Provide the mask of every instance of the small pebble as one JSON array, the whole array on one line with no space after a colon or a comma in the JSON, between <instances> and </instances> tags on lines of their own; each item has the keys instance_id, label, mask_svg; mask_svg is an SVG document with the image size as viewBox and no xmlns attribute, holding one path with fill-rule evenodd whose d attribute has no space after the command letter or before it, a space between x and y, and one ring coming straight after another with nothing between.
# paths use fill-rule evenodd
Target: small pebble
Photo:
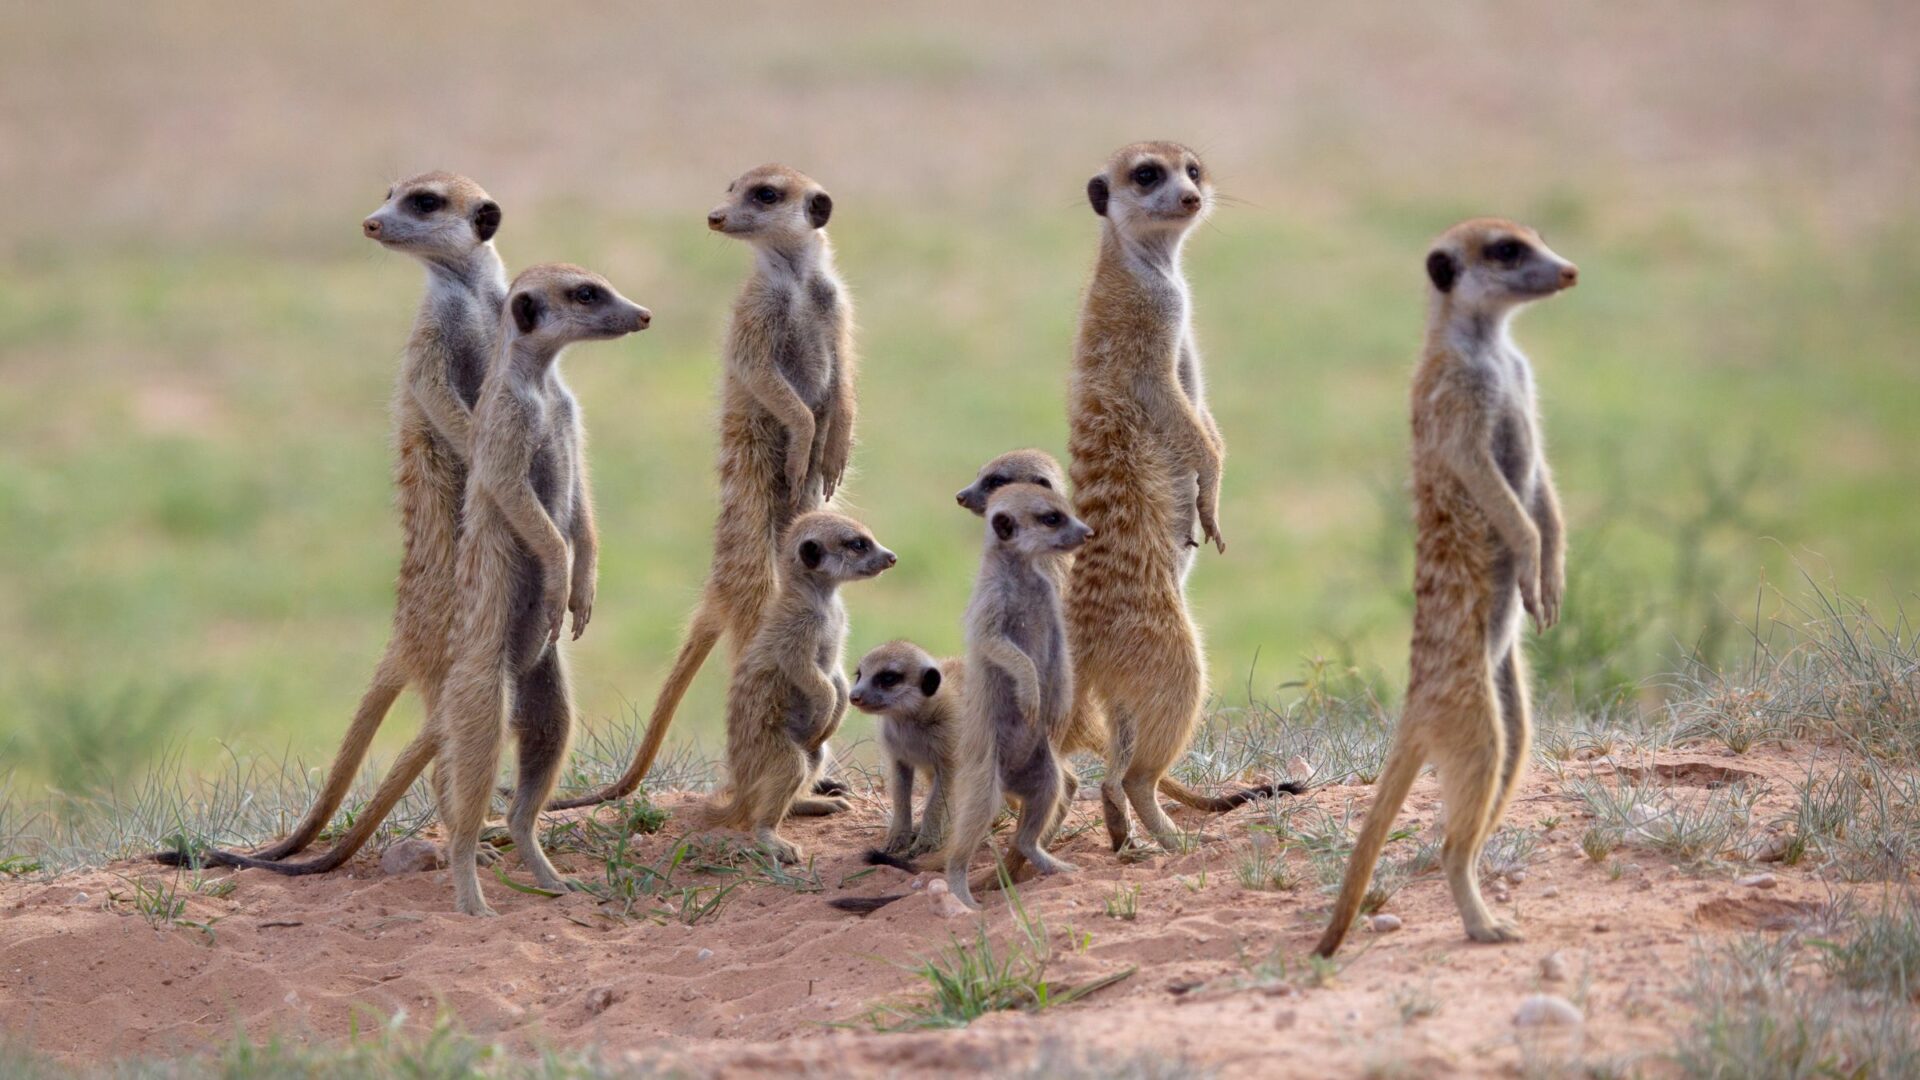
<instances>
[{"instance_id":1,"label":"small pebble","mask_svg":"<svg viewBox=\"0 0 1920 1080\"><path fill-rule=\"evenodd\" d=\"M1528 877L1528 873L1524 870L1517 869L1509 872L1506 876L1508 881L1514 884L1519 884L1525 882Z\"/></svg>"},{"instance_id":2,"label":"small pebble","mask_svg":"<svg viewBox=\"0 0 1920 1080\"><path fill-rule=\"evenodd\" d=\"M1513 1023L1519 1027L1574 1026L1582 1024L1583 1016L1579 1009L1565 999L1556 995L1538 994L1524 998L1514 1016Z\"/></svg>"},{"instance_id":3,"label":"small pebble","mask_svg":"<svg viewBox=\"0 0 1920 1080\"><path fill-rule=\"evenodd\" d=\"M1610 931L1610 925L1604 921L1596 921L1592 926L1592 931L1600 933L1604 933Z\"/></svg>"},{"instance_id":4,"label":"small pebble","mask_svg":"<svg viewBox=\"0 0 1920 1080\"><path fill-rule=\"evenodd\" d=\"M416 837L400 841L390 846L381 854L380 865L382 873L389 876L439 869L447 865L444 853L438 844Z\"/></svg>"},{"instance_id":5,"label":"small pebble","mask_svg":"<svg viewBox=\"0 0 1920 1080\"><path fill-rule=\"evenodd\" d=\"M83 904L89 901L89 894L81 890L75 894L68 903L75 905Z\"/></svg>"},{"instance_id":6,"label":"small pebble","mask_svg":"<svg viewBox=\"0 0 1920 1080\"><path fill-rule=\"evenodd\" d=\"M1373 931L1379 933L1388 933L1400 930L1404 924L1400 918L1391 914L1382 913L1372 916L1370 924Z\"/></svg>"},{"instance_id":7,"label":"small pebble","mask_svg":"<svg viewBox=\"0 0 1920 1080\"><path fill-rule=\"evenodd\" d=\"M712 948L701 948L696 955L696 960L703 962L711 959L714 954Z\"/></svg>"},{"instance_id":8,"label":"small pebble","mask_svg":"<svg viewBox=\"0 0 1920 1080\"><path fill-rule=\"evenodd\" d=\"M1565 982L1569 975L1568 966L1563 956L1558 951L1544 956L1540 963L1540 976L1544 982Z\"/></svg>"},{"instance_id":9,"label":"small pebble","mask_svg":"<svg viewBox=\"0 0 1920 1080\"><path fill-rule=\"evenodd\" d=\"M1769 873L1762 873L1739 878L1736 883L1739 886L1765 890L1777 888L1777 880L1775 876Z\"/></svg>"},{"instance_id":10,"label":"small pebble","mask_svg":"<svg viewBox=\"0 0 1920 1080\"><path fill-rule=\"evenodd\" d=\"M612 989L603 987L590 991L585 997L585 1007L590 1014L597 1015L605 1011L612 1003L614 999Z\"/></svg>"},{"instance_id":11,"label":"small pebble","mask_svg":"<svg viewBox=\"0 0 1920 1080\"><path fill-rule=\"evenodd\" d=\"M1557 897L1560 893L1560 888L1556 885L1548 885L1540 890L1540 896L1544 898L1548 898Z\"/></svg>"}]
</instances>

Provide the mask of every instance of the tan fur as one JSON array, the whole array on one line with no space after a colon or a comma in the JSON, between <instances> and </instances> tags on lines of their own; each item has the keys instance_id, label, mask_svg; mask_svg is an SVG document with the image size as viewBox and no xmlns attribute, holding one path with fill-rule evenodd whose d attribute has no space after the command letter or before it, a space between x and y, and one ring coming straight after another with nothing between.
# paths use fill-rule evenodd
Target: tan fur
<instances>
[{"instance_id":1,"label":"tan fur","mask_svg":"<svg viewBox=\"0 0 1920 1080\"><path fill-rule=\"evenodd\" d=\"M1089 528L1074 516L1063 493L1033 484L1017 483L1003 486L987 500L984 550L967 615L967 678L963 693L955 771L949 805L951 824L945 862L949 888L966 906L977 907L966 874L972 857L984 843L1005 797L1021 804L1007 869L1011 875L1027 862L1044 875L1075 869L1044 850L1064 820L1076 783L1055 750L1065 732L1075 690L1056 569L1048 564L1088 542Z\"/></svg>"},{"instance_id":2,"label":"tan fur","mask_svg":"<svg viewBox=\"0 0 1920 1080\"><path fill-rule=\"evenodd\" d=\"M396 457L393 475L402 519L404 552L396 589L396 604L390 640L331 765L322 791L296 829L278 843L242 857L223 852L201 853L204 860L237 865L236 860L276 861L302 851L319 836L344 800L391 705L408 684L415 685L430 713L449 665L446 644L452 614L456 537L467 478L470 415L495 348L507 284L503 265L491 241L499 223L499 206L472 180L453 174L430 171L393 184L382 206L362 222L364 234L386 247L415 257L428 269L428 288L416 317L392 403ZM350 859L379 823L363 815L345 838L307 872L328 870Z\"/></svg>"},{"instance_id":3,"label":"tan fur","mask_svg":"<svg viewBox=\"0 0 1920 1080\"><path fill-rule=\"evenodd\" d=\"M939 849L945 839L948 795L952 783L958 730L958 705L964 684L965 660L958 657L937 660L911 641L895 640L871 649L857 664L850 695L851 705L879 718L875 734L887 761L893 813L882 853L908 858ZM912 794L916 773L928 776L930 786L917 831L912 816Z\"/></svg>"},{"instance_id":4,"label":"tan fur","mask_svg":"<svg viewBox=\"0 0 1920 1080\"><path fill-rule=\"evenodd\" d=\"M1542 444L1530 364L1507 334L1508 321L1520 306L1575 284L1577 270L1546 247L1534 231L1501 219L1474 219L1443 233L1428 256L1432 298L1425 347L1412 388L1412 472L1416 525L1415 610L1408 700L1327 929L1314 951L1324 957L1336 951L1358 910L1393 821L1423 763L1437 765L1446 820L1442 862L1469 938L1485 942L1517 940L1518 930L1488 910L1478 887L1477 866L1483 848L1506 810L1526 761L1531 734L1526 667L1519 641L1519 613L1524 608L1542 631L1557 622L1564 585L1563 527Z\"/></svg>"},{"instance_id":5,"label":"tan fur","mask_svg":"<svg viewBox=\"0 0 1920 1080\"><path fill-rule=\"evenodd\" d=\"M1184 235L1207 213L1212 192L1204 166L1190 149L1171 143L1140 143L1120 149L1089 185L1089 199L1104 219L1099 257L1085 299L1076 343L1069 409L1071 469L1075 507L1096 535L1076 557L1066 605L1077 693L1065 748L1095 747L1104 724L1108 771L1101 795L1110 839L1116 851L1131 841L1127 802L1160 844L1174 845L1181 835L1154 798L1156 789L1189 744L1206 692L1201 640L1187 610L1184 589L1195 528L1225 551L1216 513L1224 445L1208 412L1179 256ZM1153 172L1152 183L1140 183L1142 169Z\"/></svg>"},{"instance_id":6,"label":"tan fur","mask_svg":"<svg viewBox=\"0 0 1920 1080\"><path fill-rule=\"evenodd\" d=\"M728 200L708 214L712 230L754 244L758 261L736 300L725 344L719 462L721 509L715 525L713 562L684 641L653 708L641 745L623 776L601 791L552 804L555 809L591 805L630 794L642 782L663 744L679 704L720 636L727 636L736 658L751 640L776 589L777 542L795 517L823 506L843 479L849 461L855 416L853 329L850 300L834 269L831 245L824 228L832 203L825 190L801 172L771 164L749 171L728 187ZM779 194L771 205L755 197L766 188Z\"/></svg>"},{"instance_id":7,"label":"tan fur","mask_svg":"<svg viewBox=\"0 0 1920 1080\"><path fill-rule=\"evenodd\" d=\"M838 590L843 583L873 577L895 564L896 558L854 519L828 511L814 511L794 519L781 542L780 589L735 668L727 700L728 791L707 810L710 823L749 831L778 862L797 864L805 859L802 850L777 832L788 814L823 815L850 809L844 798L805 793L820 781L827 761L826 743L842 723L850 692L841 667L848 620Z\"/></svg>"},{"instance_id":8,"label":"tan fur","mask_svg":"<svg viewBox=\"0 0 1920 1080\"><path fill-rule=\"evenodd\" d=\"M597 565L597 545L578 408L558 374L559 353L574 341L611 339L646 328L651 315L623 297L598 275L574 266L549 264L525 270L511 286L502 323L500 348L475 413L473 455L455 576L456 627L451 641L452 665L437 707L402 761L417 771L427 753L435 760L433 781L447 833L456 911L491 916L477 878L478 842L510 717L517 744L518 778L507 823L517 851L541 888L568 888L541 850L535 824L564 759L572 721L570 689L559 646L563 620L571 612L576 640L591 618ZM397 765L382 795L411 781ZM391 808L377 803L368 816Z\"/></svg>"}]
</instances>

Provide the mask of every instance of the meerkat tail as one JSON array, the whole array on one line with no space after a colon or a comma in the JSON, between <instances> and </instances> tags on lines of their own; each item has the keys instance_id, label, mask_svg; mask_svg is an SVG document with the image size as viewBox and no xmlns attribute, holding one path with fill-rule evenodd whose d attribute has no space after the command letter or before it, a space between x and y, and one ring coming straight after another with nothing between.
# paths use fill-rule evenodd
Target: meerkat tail
<instances>
[{"instance_id":1,"label":"meerkat tail","mask_svg":"<svg viewBox=\"0 0 1920 1080\"><path fill-rule=\"evenodd\" d=\"M261 869L288 876L298 876L328 872L344 864L370 839L433 758L437 748L437 740L420 736L405 748L371 801L348 834L318 859L299 863L283 862L218 850L193 853L179 850L154 854L155 861L171 866L206 865Z\"/></svg>"},{"instance_id":2,"label":"meerkat tail","mask_svg":"<svg viewBox=\"0 0 1920 1080\"><path fill-rule=\"evenodd\" d=\"M870 914L899 900L907 898L910 894L894 894L885 896L867 897L847 897L826 901L829 907L863 916Z\"/></svg>"},{"instance_id":3,"label":"meerkat tail","mask_svg":"<svg viewBox=\"0 0 1920 1080\"><path fill-rule=\"evenodd\" d=\"M346 797L376 735L388 712L408 682L407 673L394 656L395 648L391 643L361 701L329 770L324 788L294 832L271 846L248 854L252 858L277 862L305 849L319 836Z\"/></svg>"},{"instance_id":4,"label":"meerkat tail","mask_svg":"<svg viewBox=\"0 0 1920 1080\"><path fill-rule=\"evenodd\" d=\"M560 810L597 805L630 795L644 779L661 749L679 704L717 642L721 632L717 619L709 615L709 609L703 606L696 618L657 699L641 744L628 768L615 782L596 792L583 796L548 802L546 810Z\"/></svg>"},{"instance_id":5,"label":"meerkat tail","mask_svg":"<svg viewBox=\"0 0 1920 1080\"><path fill-rule=\"evenodd\" d=\"M1314 950L1315 955L1328 958L1337 950L1359 911L1379 856L1396 817L1424 763L1424 757L1408 742L1396 742L1388 755L1360 835L1350 856L1342 885L1330 923Z\"/></svg>"},{"instance_id":6,"label":"meerkat tail","mask_svg":"<svg viewBox=\"0 0 1920 1080\"><path fill-rule=\"evenodd\" d=\"M1158 786L1160 792L1191 808L1212 813L1224 813L1255 799L1287 794L1297 795L1306 792L1306 785L1298 782L1272 782L1241 789L1218 796L1204 796L1195 792L1169 777L1162 777Z\"/></svg>"}]
</instances>

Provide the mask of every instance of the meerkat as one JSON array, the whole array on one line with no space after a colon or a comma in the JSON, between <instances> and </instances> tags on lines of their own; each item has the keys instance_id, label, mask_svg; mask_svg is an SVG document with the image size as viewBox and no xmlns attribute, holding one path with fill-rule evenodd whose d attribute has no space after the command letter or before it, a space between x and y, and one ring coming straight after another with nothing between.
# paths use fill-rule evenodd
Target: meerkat
<instances>
[{"instance_id":1,"label":"meerkat","mask_svg":"<svg viewBox=\"0 0 1920 1080\"><path fill-rule=\"evenodd\" d=\"M707 215L711 231L751 243L757 260L735 303L725 345L719 462L721 505L714 532L713 562L681 647L657 698L643 739L625 773L601 791L553 803L553 810L591 805L629 795L644 778L660 750L680 702L722 634L727 635L735 660L748 645L777 589L778 542L794 518L825 506L844 477L850 456L856 410L852 307L836 269L826 227L834 200L815 180L782 165L767 165L749 171L728 186L726 200Z\"/></svg>"},{"instance_id":2,"label":"meerkat","mask_svg":"<svg viewBox=\"0 0 1920 1080\"><path fill-rule=\"evenodd\" d=\"M1075 559L1066 605L1076 679L1073 730L1086 736L1104 729L1108 772L1102 786L1103 812L1115 851L1132 842L1127 803L1161 845L1175 846L1181 834L1156 801L1155 792L1192 737L1206 693L1202 643L1186 607L1184 580L1192 561L1194 527L1224 553L1217 508L1224 444L1206 406L1181 257L1184 238L1210 211L1212 186L1204 165L1193 151L1176 143L1150 142L1122 147L1087 185L1089 201L1103 223L1099 256L1080 316L1070 394L1069 445L1075 506L1095 535Z\"/></svg>"},{"instance_id":3,"label":"meerkat","mask_svg":"<svg viewBox=\"0 0 1920 1080\"><path fill-rule=\"evenodd\" d=\"M455 612L447 677L423 731L404 749L352 831L322 859L306 863L232 861L288 874L316 873L337 866L364 842L430 761L434 767L433 789L442 815L458 913L479 916L495 914L479 890L479 840L509 719L516 740L518 779L508 817L508 832L540 888L569 888L542 851L534 825L564 760L572 722L570 688L558 641L569 613L575 640L584 632L593 611L598 550L577 404L558 374L561 350L575 341L614 339L648 327L651 313L622 296L598 274L567 264L546 264L523 271L510 285L498 346L473 417L471 460L455 569Z\"/></svg>"},{"instance_id":4,"label":"meerkat","mask_svg":"<svg viewBox=\"0 0 1920 1080\"><path fill-rule=\"evenodd\" d=\"M471 179L443 172L428 172L391 185L381 207L362 221L363 234L386 248L413 256L427 268L427 288L412 329L392 405L396 452L394 476L402 521L404 547L391 637L334 760L321 793L296 829L283 839L246 857L278 861L303 850L320 835L346 796L390 707L409 683L415 685L430 713L448 666L446 645L453 606L454 559L467 475L470 418L494 350L508 282L493 241L501 222L501 206ZM212 862L229 853L213 852L199 856Z\"/></svg>"},{"instance_id":5,"label":"meerkat","mask_svg":"<svg viewBox=\"0 0 1920 1080\"><path fill-rule=\"evenodd\" d=\"M1009 483L1024 482L1059 491L1067 489L1065 472L1051 455L1033 448L1004 453L981 467L973 483L956 494L957 504L977 515L984 515L987 497ZM1304 791L1304 785L1293 783L1273 783L1249 787L1218 796L1200 795L1167 775L1160 778L1159 791L1190 807L1213 813L1224 813L1257 798ZM1075 711L1057 750L1063 755L1084 751L1105 755L1107 744L1106 733L1096 709L1088 708ZM1049 568L1055 575L1056 586L1066 595L1074 558L1070 553L1052 561Z\"/></svg>"},{"instance_id":6,"label":"meerkat","mask_svg":"<svg viewBox=\"0 0 1920 1080\"><path fill-rule=\"evenodd\" d=\"M1002 487L987 500L985 550L967 614L967 672L955 759L957 767L949 799L950 833L945 855L949 890L970 908L977 908L967 881L968 862L986 839L1005 796L1020 801L1009 874L1024 860L1044 875L1075 869L1044 850L1064 818L1075 782L1054 751L1068 723L1074 680L1059 589L1048 563L1083 546L1094 532L1074 515L1063 493L1023 482Z\"/></svg>"},{"instance_id":7,"label":"meerkat","mask_svg":"<svg viewBox=\"0 0 1920 1080\"><path fill-rule=\"evenodd\" d=\"M896 640L871 649L856 666L850 697L852 706L878 718L877 739L888 761L892 815L889 830L879 853L905 859L938 849L944 841L947 801L954 765L957 702L965 671L962 657L938 660L910 641ZM930 784L917 831L914 826L912 802L916 773L927 774Z\"/></svg>"},{"instance_id":8,"label":"meerkat","mask_svg":"<svg viewBox=\"0 0 1920 1080\"><path fill-rule=\"evenodd\" d=\"M777 831L789 813L816 817L852 808L845 798L812 793L827 763L826 744L842 721L851 694L841 667L848 619L838 590L844 583L872 578L896 564L896 555L879 544L862 524L832 511L812 511L793 520L781 544L780 589L736 666L727 701L728 790L707 812L713 824L750 831L777 862L799 864L805 852Z\"/></svg>"},{"instance_id":9,"label":"meerkat","mask_svg":"<svg viewBox=\"0 0 1920 1080\"><path fill-rule=\"evenodd\" d=\"M1557 496L1544 453L1531 364L1509 336L1510 321L1521 307L1575 285L1578 268L1549 249L1535 231L1508 221L1477 218L1455 226L1437 239L1426 259L1431 298L1424 350L1411 386L1412 472L1416 525L1415 609L1408 694L1402 718L1349 864L1330 922L1314 953L1324 958L1338 949L1361 903L1393 820L1425 762L1436 764L1446 820L1442 862L1468 937L1481 943L1519 940L1519 930L1487 909L1476 876L1481 852L1511 800L1527 757L1531 736L1527 669L1519 640L1522 609L1542 633L1558 621L1564 589L1564 534Z\"/></svg>"}]
</instances>

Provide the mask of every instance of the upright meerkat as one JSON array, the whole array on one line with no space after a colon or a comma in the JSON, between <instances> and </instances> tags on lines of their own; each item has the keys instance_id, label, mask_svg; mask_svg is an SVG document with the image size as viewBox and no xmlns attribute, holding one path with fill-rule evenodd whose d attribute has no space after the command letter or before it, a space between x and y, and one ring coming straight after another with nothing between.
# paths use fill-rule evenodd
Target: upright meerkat
<instances>
[{"instance_id":1,"label":"upright meerkat","mask_svg":"<svg viewBox=\"0 0 1920 1080\"><path fill-rule=\"evenodd\" d=\"M966 906L977 907L967 881L968 863L987 837L1004 797L1011 795L1020 803L1009 874L1022 858L1045 875L1075 869L1044 850L1065 816L1074 781L1055 751L1069 718L1074 680L1056 575L1047 564L1087 543L1091 529L1072 514L1064 494L1051 489L1023 483L1004 486L988 499L985 550L967 615L968 656L952 794L948 797L951 829L946 851L947 886Z\"/></svg>"},{"instance_id":2,"label":"upright meerkat","mask_svg":"<svg viewBox=\"0 0 1920 1080\"><path fill-rule=\"evenodd\" d=\"M708 812L714 824L750 831L777 861L796 864L804 860L803 850L777 833L788 814L825 815L850 809L846 799L810 793L826 765L826 744L842 722L850 693L842 668L848 617L838 592L843 583L874 577L897 563L895 554L878 544L864 525L831 511L812 511L793 520L781 545L780 589L737 664L727 700L728 791Z\"/></svg>"},{"instance_id":3,"label":"upright meerkat","mask_svg":"<svg viewBox=\"0 0 1920 1080\"><path fill-rule=\"evenodd\" d=\"M1052 456L1038 449L1022 449L1003 454L982 466L973 483L956 494L957 503L977 515L984 515L986 502L992 493L1011 483L1029 483L1059 491L1066 490L1066 474ZM1304 785L1295 783L1272 783L1250 787L1217 796L1200 795L1166 775L1159 780L1159 791L1190 807L1214 813L1226 812L1256 798L1304 791ZM1108 740L1097 709L1076 709L1057 749L1063 755L1084 751L1105 755ZM1067 593L1074 557L1069 553L1053 561L1050 567L1063 596Z\"/></svg>"},{"instance_id":4,"label":"upright meerkat","mask_svg":"<svg viewBox=\"0 0 1920 1080\"><path fill-rule=\"evenodd\" d=\"M737 658L750 642L777 587L778 542L794 518L822 507L842 480L850 458L856 409L852 306L835 269L826 227L833 210L833 198L815 181L786 166L766 165L747 172L727 187L727 199L708 214L709 229L753 244L757 262L735 302L725 346L719 463L721 506L714 530L713 562L682 645L656 701L642 742L624 775L601 791L553 803L554 810L589 805L627 796L641 783L660 750L681 699L723 633Z\"/></svg>"},{"instance_id":5,"label":"upright meerkat","mask_svg":"<svg viewBox=\"0 0 1920 1080\"><path fill-rule=\"evenodd\" d=\"M1424 351L1412 384L1412 475L1416 523L1415 612L1407 702L1317 956L1330 956L1339 946L1359 908L1396 814L1424 763L1436 763L1446 819L1442 861L1469 938L1485 943L1518 940L1517 928L1489 911L1478 888L1477 865L1483 848L1509 804L1526 760L1531 736L1526 665L1519 641L1522 608L1542 632L1558 621L1564 586L1564 538L1558 501L1543 450L1531 364L1509 336L1510 321L1520 307L1575 285L1578 269L1549 249L1533 230L1502 219L1474 219L1455 226L1437 239L1425 263L1432 287Z\"/></svg>"},{"instance_id":6,"label":"upright meerkat","mask_svg":"<svg viewBox=\"0 0 1920 1080\"><path fill-rule=\"evenodd\" d=\"M1110 839L1116 851L1131 840L1127 802L1160 844L1174 846L1180 833L1155 800L1155 790L1192 738L1206 692L1201 640L1185 606L1184 577L1191 564L1194 527L1225 551L1216 515L1224 445L1205 404L1199 360L1190 323L1190 298L1180 262L1183 240L1210 209L1211 187L1204 165L1193 151L1175 143L1149 142L1122 147L1087 185L1089 201L1103 222L1099 255L1081 314L1070 393L1069 440L1075 507L1095 534L1075 560L1066 606L1075 670L1074 730L1084 739L1101 728L1092 715L1105 715L1107 766L1101 797Z\"/></svg>"},{"instance_id":7,"label":"upright meerkat","mask_svg":"<svg viewBox=\"0 0 1920 1080\"><path fill-rule=\"evenodd\" d=\"M470 417L495 348L508 279L492 241L502 220L500 206L473 180L445 172L428 172L393 184L381 207L362 221L363 233L386 248L413 256L427 268L427 288L412 329L392 405L396 453L394 477L402 520L404 547L391 637L327 775L324 789L297 828L282 840L247 857L278 861L305 849L322 832L345 797L388 710L408 683L414 683L430 713L448 666L446 644L453 605L455 547L467 477ZM210 852L199 857L213 862L230 853Z\"/></svg>"},{"instance_id":8,"label":"upright meerkat","mask_svg":"<svg viewBox=\"0 0 1920 1080\"><path fill-rule=\"evenodd\" d=\"M907 859L940 848L945 836L948 794L952 783L957 733L957 702L963 681L964 659L937 660L914 643L898 639L871 649L857 664L850 696L851 705L878 718L877 739L890 765L891 824L880 852ZM916 772L928 775L930 784L917 831L913 823L912 798Z\"/></svg>"},{"instance_id":9,"label":"upright meerkat","mask_svg":"<svg viewBox=\"0 0 1920 1080\"><path fill-rule=\"evenodd\" d=\"M321 859L305 863L272 862L229 856L216 861L296 875L321 872L343 863L373 832L429 762L434 766L433 788L446 830L457 912L491 916L478 882L479 836L487 811L509 717L517 744L518 778L507 823L516 848L540 887L558 890L568 886L544 855L533 825L564 760L572 722L570 690L559 647L562 624L570 612L576 640L591 617L597 568L597 546L578 407L556 370L560 352L574 341L612 339L646 328L651 316L594 273L566 264L546 264L523 271L510 286L498 347L473 417L474 439L455 569L453 630L448 645L451 662L438 699L422 731L401 753L352 830Z\"/></svg>"}]
</instances>

